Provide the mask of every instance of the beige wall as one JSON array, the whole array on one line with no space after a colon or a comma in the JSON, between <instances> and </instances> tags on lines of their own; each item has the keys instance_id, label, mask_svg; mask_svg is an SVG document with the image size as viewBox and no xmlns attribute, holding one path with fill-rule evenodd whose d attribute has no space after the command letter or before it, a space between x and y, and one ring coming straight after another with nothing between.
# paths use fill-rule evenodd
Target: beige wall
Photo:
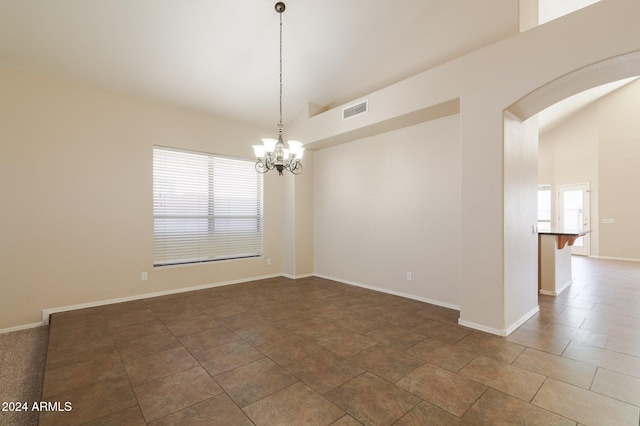
<instances>
[{"instance_id":1,"label":"beige wall","mask_svg":"<svg viewBox=\"0 0 640 426\"><path fill-rule=\"evenodd\" d=\"M355 141L437 118L437 109L453 100L459 100L460 126L460 284L459 299L461 324L497 334L505 334L531 315L530 307L535 303L533 292L504 294L507 288L518 288L518 279L537 274L537 255L524 259L505 256L505 249L516 247L527 250L532 236L529 212L516 220L522 226L509 232L505 228L505 217L521 215L517 203L505 205L505 188L510 187L513 174L505 172L506 145L513 136L517 142L527 140L526 127L515 128L514 134L505 134L504 110L510 110L522 122L551 104L583 90L640 72L640 28L635 19L640 13L640 4L634 0L604 0L592 6L482 48L368 95L370 111L366 116L341 121L341 106L310 117L301 117L289 126L297 139L304 140L310 149L322 149L329 145ZM331 176L316 172L315 188L329 188L321 179L337 184ZM535 197L536 186L534 182L521 188ZM316 205L314 222L322 222L322 211ZM357 176L348 176L341 185L357 183ZM315 258L318 263L324 255L316 244ZM531 164L529 158L518 158L526 168ZM402 271L406 266L400 261L392 269ZM371 173L371 179L385 180ZM350 276L364 271L350 271Z\"/></svg>"},{"instance_id":2,"label":"beige wall","mask_svg":"<svg viewBox=\"0 0 640 426\"><path fill-rule=\"evenodd\" d=\"M340 145L315 152L314 246L316 274L323 276L454 307L459 305L460 233L460 167L459 114ZM412 272L412 281L407 281L407 272Z\"/></svg>"},{"instance_id":3,"label":"beige wall","mask_svg":"<svg viewBox=\"0 0 640 426\"><path fill-rule=\"evenodd\" d=\"M314 215L313 209L314 207L314 151L305 152L304 161L304 173L295 178L295 191L294 195L295 203L295 275L297 277L311 275L314 273L313 229Z\"/></svg>"},{"instance_id":4,"label":"beige wall","mask_svg":"<svg viewBox=\"0 0 640 426\"><path fill-rule=\"evenodd\" d=\"M553 133L549 132L539 135L539 147L538 156L539 160L538 165L538 178L539 184L551 185L555 185L555 167L556 169L555 159L554 140ZM552 220L556 219L554 214L552 211Z\"/></svg>"},{"instance_id":5,"label":"beige wall","mask_svg":"<svg viewBox=\"0 0 640 426\"><path fill-rule=\"evenodd\" d=\"M600 224L600 257L607 257L640 260L640 223L637 216L640 211L640 122L637 117L640 106L640 81L636 80L602 100L600 110L599 157L600 195L598 200ZM601 223L604 218L615 219L613 224Z\"/></svg>"},{"instance_id":6,"label":"beige wall","mask_svg":"<svg viewBox=\"0 0 640 426\"><path fill-rule=\"evenodd\" d=\"M283 275L289 278L298 278L313 275L314 270L313 259L313 161L313 152L305 151L303 159L303 171L300 175L294 176L288 173L280 178L286 193L283 211L284 226L282 235L283 265Z\"/></svg>"},{"instance_id":7,"label":"beige wall","mask_svg":"<svg viewBox=\"0 0 640 426\"><path fill-rule=\"evenodd\" d=\"M40 309L218 282L233 281L288 271L296 275L305 273L310 263L297 255L301 246L310 252L303 230L313 221L315 237L325 231L350 244L335 228L347 235L353 231L327 219L335 216L320 203L335 187L348 186L337 194L358 196L332 200L333 207L361 209L360 201L382 209L373 191L389 182L403 183L392 149L383 132L394 130L392 135L445 124L451 118L427 122L451 114L449 107L455 103L459 126L443 129L442 140L459 140L459 209L446 218L434 210L438 231L445 228L458 236L459 258L452 254L447 267L421 273L422 258L397 256L380 269L389 279L371 281L365 284L391 286L398 292L414 295L419 287L429 299L460 305L462 324L502 335L530 313L529 292L505 294L506 289L517 288L517 280L537 269L537 259L504 256L507 248L528 248L530 227L515 205L505 206L505 191L514 175L505 170L505 109L552 81L604 60L640 51L639 3L635 0L604 0L598 4L466 54L369 95L369 115L342 122L339 106L311 118L303 117L288 126L289 136L304 141L310 149L317 149L312 180L288 187L272 184L273 176L266 183L267 256L272 257L276 268L268 268L263 260L235 262L151 271L151 145L158 143L250 157L248 147L262 135L260 129L110 93L3 72L0 77L1 193L9 195L0 215L2 230L0 280L9 296L0 300L1 328L34 322ZM372 260L396 255L382 236L364 232L377 226L366 215L353 224L361 227L357 236L378 245L343 253L352 258L336 259L317 240L313 248L316 269L358 282L368 278ZM327 169L325 154L344 152L348 160L363 154L351 152L364 141L380 144L387 156L374 151L365 155L379 155L379 170L352 169L342 173ZM439 245L444 244L444 252L455 253L454 243L439 237L424 242L424 255L440 256ZM413 179L405 182L411 197L439 190L430 175L417 188ZM593 83L592 74L556 91L558 96L568 96ZM427 235L413 209L409 210L406 223ZM615 69L620 79L638 67L632 60ZM282 235L297 244L284 263ZM512 127L514 140L527 141L526 125ZM386 191L392 201L409 206L406 194ZM546 92L542 99L536 98L534 106L557 102ZM516 215L514 230L505 229L505 217ZM138 280L143 269L150 271L150 280L144 284ZM458 268L458 291L442 283L455 282L454 269ZM283 220L295 220L294 233L289 234ZM308 198L299 202L286 198L301 192ZM407 283L405 273L415 266L414 280ZM328 145L346 141L353 142L324 150ZM612 74L600 73L604 84ZM313 188L314 200L309 200L308 186ZM348 268L347 262L353 260L358 269ZM517 157L526 167L530 159ZM526 185L522 190L534 193L535 189ZM304 213L312 206L313 219ZM384 235L398 241L392 232Z\"/></svg>"},{"instance_id":8,"label":"beige wall","mask_svg":"<svg viewBox=\"0 0 640 426\"><path fill-rule=\"evenodd\" d=\"M588 107L580 114L569 119L562 125L540 135L539 180L540 184L550 184L552 205L551 227L558 226L557 197L558 185L562 185L586 183L590 185L591 208L590 215L590 228L593 232L589 236L590 255L595 256L599 255L599 215L598 202L599 192L598 141L598 129L597 108L593 105Z\"/></svg>"},{"instance_id":9,"label":"beige wall","mask_svg":"<svg viewBox=\"0 0 640 426\"><path fill-rule=\"evenodd\" d=\"M560 126L540 136L541 145L540 168L541 183L553 183L552 194L556 191L557 185L588 182L591 186L591 224L592 230L590 255L596 257L640 260L640 244L635 237L640 233L640 226L635 218L640 207L640 194L636 184L640 179L640 125L635 115L640 103L640 81L636 80L585 108ZM614 224L602 223L602 219L614 219ZM551 201L557 202L554 196Z\"/></svg>"},{"instance_id":10,"label":"beige wall","mask_svg":"<svg viewBox=\"0 0 640 426\"><path fill-rule=\"evenodd\" d=\"M265 256L272 259L273 265L268 267L264 258L220 262L190 266L153 268L152 169L152 145L157 144L251 158L251 144L270 131L185 110L104 91L0 69L0 193L3 197L0 212L0 330L40 322L43 310L197 286L243 280L282 273L282 248L280 234L284 226L281 206L285 193L278 176L265 176ZM141 272L149 272L149 281L141 282Z\"/></svg>"}]
</instances>

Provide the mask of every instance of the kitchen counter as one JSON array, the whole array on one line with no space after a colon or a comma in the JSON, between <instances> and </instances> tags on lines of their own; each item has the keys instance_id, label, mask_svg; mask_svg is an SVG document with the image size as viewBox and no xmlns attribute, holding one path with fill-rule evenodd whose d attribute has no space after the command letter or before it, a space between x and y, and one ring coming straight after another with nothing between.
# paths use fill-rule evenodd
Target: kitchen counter
<instances>
[{"instance_id":1,"label":"kitchen counter","mask_svg":"<svg viewBox=\"0 0 640 426\"><path fill-rule=\"evenodd\" d=\"M590 230L552 229L542 229L538 231L538 236L539 248L538 252L539 258L539 274L538 278L540 294L556 296L572 284L571 249L576 239L591 232Z\"/></svg>"}]
</instances>

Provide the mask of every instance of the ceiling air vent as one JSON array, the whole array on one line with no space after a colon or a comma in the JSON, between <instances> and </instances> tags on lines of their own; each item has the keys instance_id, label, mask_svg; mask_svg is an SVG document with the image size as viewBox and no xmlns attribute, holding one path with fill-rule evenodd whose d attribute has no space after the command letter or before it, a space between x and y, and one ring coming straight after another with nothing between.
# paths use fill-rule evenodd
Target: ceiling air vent
<instances>
[{"instance_id":1,"label":"ceiling air vent","mask_svg":"<svg viewBox=\"0 0 640 426\"><path fill-rule=\"evenodd\" d=\"M343 108L342 113L342 119L344 120L367 113L368 111L368 99L364 100L350 106Z\"/></svg>"}]
</instances>

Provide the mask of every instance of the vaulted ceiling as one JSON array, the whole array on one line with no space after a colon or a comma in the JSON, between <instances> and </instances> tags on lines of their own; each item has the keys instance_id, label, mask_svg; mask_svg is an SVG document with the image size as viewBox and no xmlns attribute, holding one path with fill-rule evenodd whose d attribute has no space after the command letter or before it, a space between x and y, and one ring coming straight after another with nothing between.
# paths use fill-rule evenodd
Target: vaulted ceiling
<instances>
[{"instance_id":1,"label":"vaulted ceiling","mask_svg":"<svg viewBox=\"0 0 640 426\"><path fill-rule=\"evenodd\" d=\"M0 66L132 94L204 111L239 121L270 127L278 121L278 17L272 0L54 0L0 0ZM375 0L289 0L283 17L284 121L291 120L309 102L327 106L339 105L518 32L518 2L511 0L404 0L400 2Z\"/></svg>"}]
</instances>

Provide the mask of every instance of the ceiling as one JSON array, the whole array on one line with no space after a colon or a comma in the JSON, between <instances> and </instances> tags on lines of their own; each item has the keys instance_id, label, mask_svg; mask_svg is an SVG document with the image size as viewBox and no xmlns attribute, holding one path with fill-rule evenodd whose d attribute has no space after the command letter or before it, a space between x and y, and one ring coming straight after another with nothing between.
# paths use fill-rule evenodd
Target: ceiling
<instances>
[{"instance_id":1,"label":"ceiling","mask_svg":"<svg viewBox=\"0 0 640 426\"><path fill-rule=\"evenodd\" d=\"M599 99L637 79L637 77L633 77L599 86L567 98L545 109L538 114L539 122L539 133L543 133L552 130L560 124L574 115L579 111Z\"/></svg>"},{"instance_id":2,"label":"ceiling","mask_svg":"<svg viewBox=\"0 0 640 426\"><path fill-rule=\"evenodd\" d=\"M266 127L275 126L278 120L278 16L272 0L56 0L0 0L0 66L136 95L206 112L239 121ZM360 97L449 60L518 33L518 2L510 0L485 0L478 2L463 0L402 0L402 8L395 2L376 0L289 0L283 16L284 122L291 120L309 103L333 107ZM552 110L541 115L541 127L549 129L560 115ZM564 115L585 104L574 99Z\"/></svg>"},{"instance_id":3,"label":"ceiling","mask_svg":"<svg viewBox=\"0 0 640 426\"><path fill-rule=\"evenodd\" d=\"M278 31L279 15L274 11L274 0L57 0L0 0L0 66L124 92L203 111L244 122L271 127L278 122ZM463 0L402 0L402 8L396 2L376 0L289 0L283 16L284 122L290 120L310 102L331 107L347 102L468 52L518 32L517 3L510 0L485 0L478 2Z\"/></svg>"}]
</instances>

